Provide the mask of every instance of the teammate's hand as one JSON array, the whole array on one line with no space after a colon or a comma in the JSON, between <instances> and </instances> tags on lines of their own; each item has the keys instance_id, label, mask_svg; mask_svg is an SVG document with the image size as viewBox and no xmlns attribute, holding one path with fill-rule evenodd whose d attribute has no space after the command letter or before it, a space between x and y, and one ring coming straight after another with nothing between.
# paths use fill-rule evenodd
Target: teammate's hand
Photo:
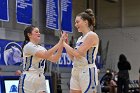
<instances>
[{"instance_id":1,"label":"teammate's hand","mask_svg":"<svg viewBox=\"0 0 140 93\"><path fill-rule=\"evenodd\" d=\"M63 38L66 43L68 43L68 34L65 32L63 32Z\"/></svg>"},{"instance_id":2,"label":"teammate's hand","mask_svg":"<svg viewBox=\"0 0 140 93\"><path fill-rule=\"evenodd\" d=\"M59 43L63 43L65 40L66 36L66 32L61 32L61 36L59 42Z\"/></svg>"}]
</instances>

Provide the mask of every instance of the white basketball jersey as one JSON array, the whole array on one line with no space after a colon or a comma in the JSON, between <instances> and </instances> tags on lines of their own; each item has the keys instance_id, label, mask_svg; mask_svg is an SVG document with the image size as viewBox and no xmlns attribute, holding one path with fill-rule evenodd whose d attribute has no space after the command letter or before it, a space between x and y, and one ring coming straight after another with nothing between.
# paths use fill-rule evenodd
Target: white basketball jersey
<instances>
[{"instance_id":1,"label":"white basketball jersey","mask_svg":"<svg viewBox=\"0 0 140 93\"><path fill-rule=\"evenodd\" d=\"M90 64L95 64L95 61L98 50L98 44L93 46L87 51L86 55L79 59L75 58L74 57L74 62L73 63L75 64L73 64L75 67L80 66L84 66ZM89 34L97 34L92 31L90 31L84 36L79 37L76 43L76 45L75 49L78 49L79 47L84 41Z\"/></svg>"},{"instance_id":2,"label":"white basketball jersey","mask_svg":"<svg viewBox=\"0 0 140 93\"><path fill-rule=\"evenodd\" d=\"M23 66L23 70L26 71L30 71L31 70L37 73L44 73L45 64L45 60L41 58L35 56L35 53L40 50L47 50L45 48L39 45L36 45L31 42L30 42L26 44L23 49L23 56L24 60L23 58L24 61Z\"/></svg>"}]
</instances>

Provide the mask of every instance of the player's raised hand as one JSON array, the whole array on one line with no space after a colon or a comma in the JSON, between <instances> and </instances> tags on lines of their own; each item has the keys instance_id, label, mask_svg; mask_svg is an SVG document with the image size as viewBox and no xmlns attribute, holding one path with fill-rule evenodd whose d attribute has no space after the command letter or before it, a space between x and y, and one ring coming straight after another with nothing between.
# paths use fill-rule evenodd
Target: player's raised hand
<instances>
[{"instance_id":1,"label":"player's raised hand","mask_svg":"<svg viewBox=\"0 0 140 93\"><path fill-rule=\"evenodd\" d=\"M68 34L65 32L63 32L63 35L62 33L64 41L67 43L68 43Z\"/></svg>"}]
</instances>

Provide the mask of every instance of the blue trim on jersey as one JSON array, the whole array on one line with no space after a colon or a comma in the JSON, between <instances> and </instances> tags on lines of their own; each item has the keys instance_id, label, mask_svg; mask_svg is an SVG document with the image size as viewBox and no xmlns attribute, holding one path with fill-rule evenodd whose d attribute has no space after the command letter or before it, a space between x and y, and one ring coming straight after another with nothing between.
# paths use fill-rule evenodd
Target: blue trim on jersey
<instances>
[{"instance_id":1,"label":"blue trim on jersey","mask_svg":"<svg viewBox=\"0 0 140 93\"><path fill-rule=\"evenodd\" d=\"M31 68L32 60L33 56L31 56L30 60L30 64L28 69L29 71L30 66Z\"/></svg>"},{"instance_id":2,"label":"blue trim on jersey","mask_svg":"<svg viewBox=\"0 0 140 93\"><path fill-rule=\"evenodd\" d=\"M84 93L87 93L90 88L91 84L91 69L89 67L89 80L90 78L88 87Z\"/></svg>"},{"instance_id":3,"label":"blue trim on jersey","mask_svg":"<svg viewBox=\"0 0 140 93\"><path fill-rule=\"evenodd\" d=\"M27 59L29 58L26 57L25 61L26 59L25 64L24 70L25 69L26 70Z\"/></svg>"},{"instance_id":4,"label":"blue trim on jersey","mask_svg":"<svg viewBox=\"0 0 140 93\"><path fill-rule=\"evenodd\" d=\"M89 57L88 59L89 55L89 49L87 52L87 58L88 64L90 64Z\"/></svg>"},{"instance_id":5,"label":"blue trim on jersey","mask_svg":"<svg viewBox=\"0 0 140 93\"><path fill-rule=\"evenodd\" d=\"M25 66L24 70L27 71L28 71L31 66L32 62L32 60L33 56L29 57L26 57L26 60L25 63L26 61ZM29 66L27 65L28 63L28 58L30 61L29 62ZM27 66L28 66L28 67L27 68Z\"/></svg>"},{"instance_id":6,"label":"blue trim on jersey","mask_svg":"<svg viewBox=\"0 0 140 93\"><path fill-rule=\"evenodd\" d=\"M23 89L24 85L24 81L26 76L26 74L23 75L22 86L22 93L26 93L24 91L24 87Z\"/></svg>"},{"instance_id":7,"label":"blue trim on jersey","mask_svg":"<svg viewBox=\"0 0 140 93\"><path fill-rule=\"evenodd\" d=\"M95 70L95 66L94 69L94 77L95 87L96 85L96 81Z\"/></svg>"},{"instance_id":8,"label":"blue trim on jersey","mask_svg":"<svg viewBox=\"0 0 140 93\"><path fill-rule=\"evenodd\" d=\"M89 50L87 52L87 59L88 61Z\"/></svg>"},{"instance_id":9,"label":"blue trim on jersey","mask_svg":"<svg viewBox=\"0 0 140 93\"><path fill-rule=\"evenodd\" d=\"M43 68L45 68L45 58L43 61L44 65Z\"/></svg>"},{"instance_id":10,"label":"blue trim on jersey","mask_svg":"<svg viewBox=\"0 0 140 93\"><path fill-rule=\"evenodd\" d=\"M94 62L94 52L96 47L93 48L92 57L92 65Z\"/></svg>"},{"instance_id":11,"label":"blue trim on jersey","mask_svg":"<svg viewBox=\"0 0 140 93\"><path fill-rule=\"evenodd\" d=\"M77 45L75 46L79 46L84 42L79 42L75 44Z\"/></svg>"}]
</instances>

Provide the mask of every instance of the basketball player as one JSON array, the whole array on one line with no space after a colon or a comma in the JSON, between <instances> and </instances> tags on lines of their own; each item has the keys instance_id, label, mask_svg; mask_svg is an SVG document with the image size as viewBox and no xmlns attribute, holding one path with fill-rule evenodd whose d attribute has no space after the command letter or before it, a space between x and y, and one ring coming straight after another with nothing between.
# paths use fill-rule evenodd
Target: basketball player
<instances>
[{"instance_id":1,"label":"basketball player","mask_svg":"<svg viewBox=\"0 0 140 93\"><path fill-rule=\"evenodd\" d=\"M72 59L73 63L72 73L70 83L70 93L96 93L96 87L98 83L98 78L97 69L95 63L96 56L98 51L99 40L98 36L94 31L95 20L93 12L91 9L87 9L86 11L81 13L76 16L75 22L75 26L78 30L78 32L82 32L83 35L77 39L75 50L66 43L65 42L63 43L66 50L70 58ZM65 38L67 37L66 35Z\"/></svg>"},{"instance_id":2,"label":"basketball player","mask_svg":"<svg viewBox=\"0 0 140 93\"><path fill-rule=\"evenodd\" d=\"M24 31L25 40L23 46L23 56L24 60L23 65L23 72L20 78L19 85L19 92L17 93L46 93L46 89L45 76L43 75L45 66L45 59L46 59L52 62L57 62L61 55L63 47L62 36L59 41L55 46L48 50L47 50L43 47L39 45L40 37L40 33L38 28L34 26L28 26Z\"/></svg>"}]
</instances>

